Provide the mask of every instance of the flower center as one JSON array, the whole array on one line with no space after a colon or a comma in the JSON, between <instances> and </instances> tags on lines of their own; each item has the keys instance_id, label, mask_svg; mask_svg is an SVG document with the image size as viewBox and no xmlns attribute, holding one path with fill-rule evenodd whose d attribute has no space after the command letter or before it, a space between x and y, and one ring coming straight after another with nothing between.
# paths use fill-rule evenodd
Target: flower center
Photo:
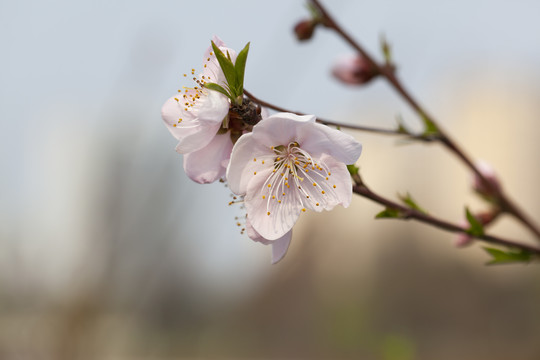
<instances>
[{"instance_id":1,"label":"flower center","mask_svg":"<svg viewBox=\"0 0 540 360\"><path fill-rule=\"evenodd\" d=\"M323 164L318 164L307 151L303 150L297 142L292 142L287 145L283 145L275 146L271 148L275 155L270 161L273 161L273 169L271 174L264 183L262 190L262 198L267 200L267 213L269 216L275 203L280 204L287 202L296 202L302 204L302 211L306 211L306 207L314 208L320 206L325 206L328 201L328 196L334 193L335 185L330 185L328 181L331 174L327 167Z\"/></svg>"}]
</instances>

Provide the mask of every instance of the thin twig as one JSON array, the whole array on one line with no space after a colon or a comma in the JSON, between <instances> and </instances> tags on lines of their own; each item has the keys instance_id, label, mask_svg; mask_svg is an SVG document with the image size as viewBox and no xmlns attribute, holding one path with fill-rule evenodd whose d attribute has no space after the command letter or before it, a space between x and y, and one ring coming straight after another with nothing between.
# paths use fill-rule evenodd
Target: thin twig
<instances>
[{"instance_id":1,"label":"thin twig","mask_svg":"<svg viewBox=\"0 0 540 360\"><path fill-rule=\"evenodd\" d=\"M388 135L401 136L413 140L428 142L434 141L435 137L431 136L415 135L395 130L364 126L360 125L343 123L332 120L317 117L317 122L322 124L366 132ZM262 106L268 108L281 112L287 112L299 115L307 115L304 113L290 110L259 99L245 89L244 93L249 99Z\"/></svg>"},{"instance_id":2,"label":"thin twig","mask_svg":"<svg viewBox=\"0 0 540 360\"><path fill-rule=\"evenodd\" d=\"M488 243L524 250L540 256L540 248L521 243L517 241L505 239L500 237L486 234L475 236L468 234L467 229L460 226L435 217L420 211L406 207L400 204L376 194L367 187L358 174L352 176L354 181L353 188L353 192L363 197L367 198L388 208L397 210L402 214L401 219L406 220L413 219L433 226L438 228L457 233L463 233Z\"/></svg>"},{"instance_id":3,"label":"thin twig","mask_svg":"<svg viewBox=\"0 0 540 360\"><path fill-rule=\"evenodd\" d=\"M495 194L501 210L513 216L537 236L537 240L540 240L540 229L509 197L501 188L494 188L492 184L474 163L471 159L441 127L432 116L428 114L420 104L414 98L397 77L392 67L385 66L380 64L333 19L319 0L311 0L313 4L319 12L324 26L332 29L337 33L363 57L374 68L378 71L416 112L422 118L430 122L436 127L438 134L436 139L440 142L460 159L482 182L484 186Z\"/></svg>"}]
</instances>

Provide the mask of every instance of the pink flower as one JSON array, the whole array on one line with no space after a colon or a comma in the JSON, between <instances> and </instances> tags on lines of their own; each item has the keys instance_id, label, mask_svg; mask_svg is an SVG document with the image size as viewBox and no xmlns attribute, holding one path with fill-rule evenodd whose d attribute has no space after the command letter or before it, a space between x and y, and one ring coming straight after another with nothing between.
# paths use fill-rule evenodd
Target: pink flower
<instances>
[{"instance_id":1,"label":"pink flower","mask_svg":"<svg viewBox=\"0 0 540 360\"><path fill-rule=\"evenodd\" d=\"M300 116L288 113L279 113L262 120L253 128L253 132L242 136L234 146L227 171L227 178L230 189L236 194L243 196L248 218L254 233L260 235L256 240L266 243L279 240L281 245L289 242L291 230L301 213L309 209L317 211L330 210L337 205L349 206L352 196L352 183L346 164L354 164L360 155L362 147L353 137L342 132L317 123L312 115Z\"/></svg>"},{"instance_id":2,"label":"pink flower","mask_svg":"<svg viewBox=\"0 0 540 360\"><path fill-rule=\"evenodd\" d=\"M213 52L210 46L203 57L203 73L193 78L197 86L180 90L178 94L167 100L162 108L162 117L167 127L174 137L179 141L176 147L177 152L184 155L184 169L189 178L198 183L210 183L224 177L228 161L233 145L232 141L228 133L217 134L229 112L230 102L226 96L218 92L203 87L205 83L211 82L226 86L225 77ZM232 50L225 47L224 43L219 38L214 37L213 41L224 53L228 52L234 62L237 54ZM190 74L194 75L194 68Z\"/></svg>"},{"instance_id":3,"label":"pink flower","mask_svg":"<svg viewBox=\"0 0 540 360\"><path fill-rule=\"evenodd\" d=\"M332 70L332 73L336 78L344 83L352 85L359 85L367 83L379 74L378 70L371 65L371 63L361 56L355 56L353 57L349 56L338 59Z\"/></svg>"}]
</instances>

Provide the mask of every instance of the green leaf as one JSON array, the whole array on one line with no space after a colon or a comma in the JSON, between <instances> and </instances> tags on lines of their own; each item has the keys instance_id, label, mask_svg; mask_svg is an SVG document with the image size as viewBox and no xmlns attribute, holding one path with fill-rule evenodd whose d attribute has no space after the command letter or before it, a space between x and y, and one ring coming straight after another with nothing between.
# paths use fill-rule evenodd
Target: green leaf
<instances>
[{"instance_id":1,"label":"green leaf","mask_svg":"<svg viewBox=\"0 0 540 360\"><path fill-rule=\"evenodd\" d=\"M488 265L505 264L518 262L529 263L532 257L532 254L524 250L518 251L520 252L505 251L493 248L483 247L493 259L486 264Z\"/></svg>"},{"instance_id":2,"label":"green leaf","mask_svg":"<svg viewBox=\"0 0 540 360\"><path fill-rule=\"evenodd\" d=\"M231 91L232 98L236 98L239 94L234 93L237 88L238 81L235 69L235 67L230 59L217 47L212 40L211 44L219 64L225 76L228 86Z\"/></svg>"},{"instance_id":3,"label":"green leaf","mask_svg":"<svg viewBox=\"0 0 540 360\"><path fill-rule=\"evenodd\" d=\"M401 115L397 115L396 118L397 123L398 125L397 132L410 135L411 134L409 130L406 127L403 119Z\"/></svg>"},{"instance_id":4,"label":"green leaf","mask_svg":"<svg viewBox=\"0 0 540 360\"><path fill-rule=\"evenodd\" d=\"M427 213L424 209L419 206L409 193L408 192L405 196L401 195L398 195L398 196L402 202L406 204L409 208L416 210L425 214L427 214Z\"/></svg>"},{"instance_id":5,"label":"green leaf","mask_svg":"<svg viewBox=\"0 0 540 360\"><path fill-rule=\"evenodd\" d=\"M386 209L378 213L375 217L376 219L385 218L402 218L403 216L400 210L399 209L391 208L386 208Z\"/></svg>"},{"instance_id":6,"label":"green leaf","mask_svg":"<svg viewBox=\"0 0 540 360\"><path fill-rule=\"evenodd\" d=\"M355 164L350 164L352 165L347 165L347 168L349 172L351 175L355 175L358 174L359 170L359 166L358 168Z\"/></svg>"},{"instance_id":7,"label":"green leaf","mask_svg":"<svg viewBox=\"0 0 540 360\"><path fill-rule=\"evenodd\" d=\"M238 82L237 85L238 85L237 94L240 95L243 93L244 76L246 63L250 45L249 41L246 45L240 52L237 56L236 61L234 65Z\"/></svg>"},{"instance_id":8,"label":"green leaf","mask_svg":"<svg viewBox=\"0 0 540 360\"><path fill-rule=\"evenodd\" d=\"M467 233L473 236L480 236L484 235L484 231L483 226L478 220L470 211L468 208L465 208L466 212L466 218L470 225L470 227L467 231Z\"/></svg>"},{"instance_id":9,"label":"green leaf","mask_svg":"<svg viewBox=\"0 0 540 360\"><path fill-rule=\"evenodd\" d=\"M221 86L215 83L207 83L203 86L211 90L217 91L232 99L231 95Z\"/></svg>"},{"instance_id":10,"label":"green leaf","mask_svg":"<svg viewBox=\"0 0 540 360\"><path fill-rule=\"evenodd\" d=\"M392 56L390 46L387 41L383 33L380 38L381 50L383 54L386 64L391 64L392 62Z\"/></svg>"},{"instance_id":11,"label":"green leaf","mask_svg":"<svg viewBox=\"0 0 540 360\"><path fill-rule=\"evenodd\" d=\"M435 124L430 118L423 114L422 113L421 117L424 124L424 129L423 136L426 137L436 136L439 135L439 130Z\"/></svg>"}]
</instances>

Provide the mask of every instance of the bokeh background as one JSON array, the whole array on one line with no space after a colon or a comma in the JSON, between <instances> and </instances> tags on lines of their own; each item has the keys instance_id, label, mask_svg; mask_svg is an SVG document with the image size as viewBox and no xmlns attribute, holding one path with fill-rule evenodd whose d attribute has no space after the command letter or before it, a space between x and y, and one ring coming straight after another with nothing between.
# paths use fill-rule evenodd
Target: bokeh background
<instances>
[{"instance_id":1,"label":"bokeh background","mask_svg":"<svg viewBox=\"0 0 540 360\"><path fill-rule=\"evenodd\" d=\"M329 70L336 57L352 51L333 34L320 29L311 43L298 44L290 29L308 13L302 0L112 1L0 1L0 140L0 359L387 359L538 359L540 355L540 272L537 265L486 267L487 256L478 244L465 249L454 248L455 235L414 223L372 219L381 207L356 196L350 208L300 217L289 253L279 265L270 266L270 249L241 235L234 218L243 215L239 207L229 207L230 193L222 183L204 186L190 182L182 171L182 158L174 152L175 142L161 122L160 109L164 101L186 83L181 74L199 66L211 36L218 35L237 50L251 40L245 87L261 98L285 107L346 122L393 127L399 114L412 129L419 129L419 120L382 79L362 88L344 87L331 78ZM381 33L391 43L400 76L417 97L475 158L491 162L521 207L540 219L538 156L540 73L540 1L454 1L450 2L382 0L326 2L329 9L377 57ZM389 197L409 191L429 212L458 223L466 205L477 211L485 207L470 191L470 175L456 159L436 145L404 144L392 138L354 133L365 147L359 163L365 180L375 190ZM497 234L533 242L532 235L505 217L492 228Z\"/></svg>"}]
</instances>

